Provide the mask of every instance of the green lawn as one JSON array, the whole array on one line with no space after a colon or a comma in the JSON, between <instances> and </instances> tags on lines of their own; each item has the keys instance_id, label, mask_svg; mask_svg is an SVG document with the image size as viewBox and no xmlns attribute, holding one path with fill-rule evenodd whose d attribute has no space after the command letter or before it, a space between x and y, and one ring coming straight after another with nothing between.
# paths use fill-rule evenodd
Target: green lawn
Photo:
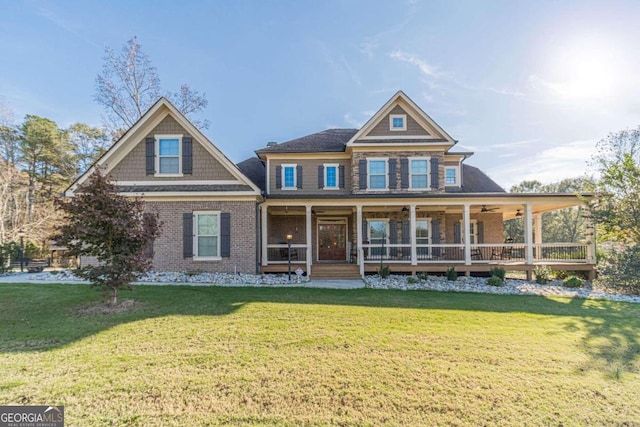
<instances>
[{"instance_id":1,"label":"green lawn","mask_svg":"<svg viewBox=\"0 0 640 427\"><path fill-rule=\"evenodd\" d=\"M137 286L133 292L120 295L141 302L133 310L119 314L80 314L78 309L98 301L101 295L83 285L0 285L0 404L65 404L67 426L337 425L402 425L505 426L640 425L640 305L576 299L401 291Z\"/></svg>"}]
</instances>

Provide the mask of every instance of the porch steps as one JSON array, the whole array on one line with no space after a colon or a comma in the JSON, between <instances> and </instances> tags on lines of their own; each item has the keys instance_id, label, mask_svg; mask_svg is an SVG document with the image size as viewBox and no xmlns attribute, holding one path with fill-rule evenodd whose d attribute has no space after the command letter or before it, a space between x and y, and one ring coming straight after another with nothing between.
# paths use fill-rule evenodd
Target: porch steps
<instances>
[{"instance_id":1,"label":"porch steps","mask_svg":"<svg viewBox=\"0 0 640 427\"><path fill-rule=\"evenodd\" d=\"M349 279L360 279L359 265L353 264L313 264L311 271L311 280Z\"/></svg>"}]
</instances>

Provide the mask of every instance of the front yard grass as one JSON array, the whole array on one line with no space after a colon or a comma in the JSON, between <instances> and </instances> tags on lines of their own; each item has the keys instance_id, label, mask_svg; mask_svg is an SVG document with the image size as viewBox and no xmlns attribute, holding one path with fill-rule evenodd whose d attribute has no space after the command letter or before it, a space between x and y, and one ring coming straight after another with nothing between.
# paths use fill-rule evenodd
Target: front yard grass
<instances>
[{"instance_id":1,"label":"front yard grass","mask_svg":"<svg viewBox=\"0 0 640 427\"><path fill-rule=\"evenodd\" d=\"M0 404L65 405L66 426L336 425L400 425L505 426L640 425L640 316L639 305L606 301L518 296L375 290L325 290L321 289L137 286L133 292L120 295L138 301L130 310L114 314L97 314L81 309L97 302L101 296L87 286L46 284L38 285L2 284L0 290Z\"/></svg>"}]
</instances>

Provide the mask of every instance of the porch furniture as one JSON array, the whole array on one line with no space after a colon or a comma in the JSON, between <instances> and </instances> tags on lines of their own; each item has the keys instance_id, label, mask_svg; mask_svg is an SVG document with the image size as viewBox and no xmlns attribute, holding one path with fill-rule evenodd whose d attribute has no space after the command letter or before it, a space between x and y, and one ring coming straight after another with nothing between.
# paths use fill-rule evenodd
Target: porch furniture
<instances>
[{"instance_id":1,"label":"porch furniture","mask_svg":"<svg viewBox=\"0 0 640 427\"><path fill-rule=\"evenodd\" d=\"M471 249L471 259L474 260L482 260L483 258L481 249L477 248L473 249Z\"/></svg>"},{"instance_id":2,"label":"porch furniture","mask_svg":"<svg viewBox=\"0 0 640 427\"><path fill-rule=\"evenodd\" d=\"M513 253L513 246L504 246L500 248L495 248L492 250L491 259L504 260L511 260ZM505 244L512 244L514 240L509 238L505 240Z\"/></svg>"}]
</instances>

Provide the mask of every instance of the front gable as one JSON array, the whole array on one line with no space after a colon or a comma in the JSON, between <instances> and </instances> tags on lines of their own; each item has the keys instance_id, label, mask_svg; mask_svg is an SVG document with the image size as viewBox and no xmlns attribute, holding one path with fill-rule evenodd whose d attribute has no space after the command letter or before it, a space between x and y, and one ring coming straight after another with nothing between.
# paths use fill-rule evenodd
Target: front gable
<instances>
[{"instance_id":1,"label":"front gable","mask_svg":"<svg viewBox=\"0 0 640 427\"><path fill-rule=\"evenodd\" d=\"M400 90L352 137L346 146L353 147L371 145L425 144L445 146L445 151L457 142L449 135L408 97Z\"/></svg>"},{"instance_id":2,"label":"front gable","mask_svg":"<svg viewBox=\"0 0 640 427\"><path fill-rule=\"evenodd\" d=\"M134 126L127 131L96 163L65 191L66 196L72 196L76 188L83 183L97 167L101 167L105 173L113 179L122 193L154 193L194 195L217 193L251 195L260 196L260 190L216 147L196 128L165 98L162 98L147 111Z\"/></svg>"}]
</instances>

